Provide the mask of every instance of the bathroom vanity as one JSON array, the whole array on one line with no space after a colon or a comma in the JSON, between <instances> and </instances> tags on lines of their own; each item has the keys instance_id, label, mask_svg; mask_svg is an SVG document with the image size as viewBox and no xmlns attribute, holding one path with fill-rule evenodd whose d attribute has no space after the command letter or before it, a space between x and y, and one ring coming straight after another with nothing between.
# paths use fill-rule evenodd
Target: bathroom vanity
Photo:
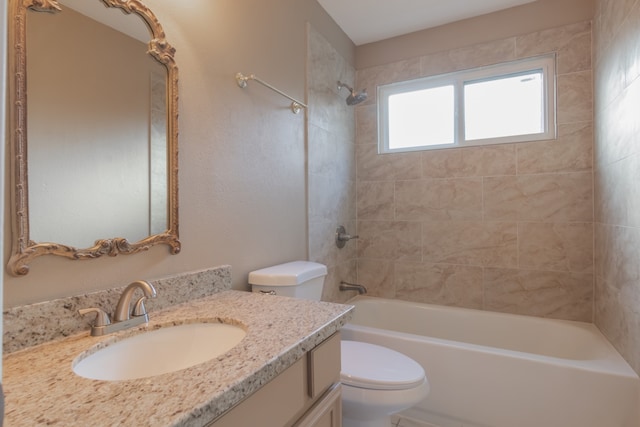
<instances>
[{"instance_id":1,"label":"bathroom vanity","mask_svg":"<svg viewBox=\"0 0 640 427\"><path fill-rule=\"evenodd\" d=\"M307 427L339 427L341 422L340 349L340 337L338 332L310 351L281 374L219 419L208 425L212 427L229 427L265 425Z\"/></svg>"},{"instance_id":2,"label":"bathroom vanity","mask_svg":"<svg viewBox=\"0 0 640 427\"><path fill-rule=\"evenodd\" d=\"M235 291L224 291L217 294L157 311L149 311L151 320L148 325L101 337L90 337L87 332L20 350L4 355L4 383L6 398L6 425L15 426L49 425L70 426L105 425L234 427L247 425L258 425L266 427L334 427L340 425L340 329L351 317L352 306ZM78 359L96 349L141 332L191 322L217 322L241 325L248 333L232 350L209 361L178 371L145 378L122 381L102 381L83 378L73 373L72 368Z\"/></svg>"}]
</instances>

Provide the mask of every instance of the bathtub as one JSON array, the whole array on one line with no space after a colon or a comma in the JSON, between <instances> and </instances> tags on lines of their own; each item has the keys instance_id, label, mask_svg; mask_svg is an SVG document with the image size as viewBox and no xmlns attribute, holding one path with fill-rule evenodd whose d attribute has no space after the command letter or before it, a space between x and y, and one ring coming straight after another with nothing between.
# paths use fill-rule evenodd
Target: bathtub
<instances>
[{"instance_id":1,"label":"bathtub","mask_svg":"<svg viewBox=\"0 0 640 427\"><path fill-rule=\"evenodd\" d=\"M349 303L356 306L353 320L342 329L342 338L386 346L408 355L423 366L431 386L431 392L424 401L400 415L429 426L450 427L640 427L640 379L593 324L447 307L370 297L357 297Z\"/></svg>"}]
</instances>

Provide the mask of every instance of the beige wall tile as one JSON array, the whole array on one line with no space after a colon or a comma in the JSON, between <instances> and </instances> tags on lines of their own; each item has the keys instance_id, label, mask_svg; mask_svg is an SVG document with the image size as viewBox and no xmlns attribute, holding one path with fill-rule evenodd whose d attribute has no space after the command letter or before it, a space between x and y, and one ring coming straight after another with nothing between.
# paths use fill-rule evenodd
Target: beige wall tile
<instances>
[{"instance_id":1,"label":"beige wall tile","mask_svg":"<svg viewBox=\"0 0 640 427\"><path fill-rule=\"evenodd\" d=\"M517 144L517 166L518 174L527 174L592 171L593 155L593 131L591 122L560 125L558 129L558 138L555 140L532 142Z\"/></svg>"},{"instance_id":2,"label":"beige wall tile","mask_svg":"<svg viewBox=\"0 0 640 427\"><path fill-rule=\"evenodd\" d=\"M484 179L484 212L486 220L550 221L591 221L593 216L593 189L591 172L590 173L527 175L513 177L490 177Z\"/></svg>"},{"instance_id":3,"label":"beige wall tile","mask_svg":"<svg viewBox=\"0 0 640 427\"><path fill-rule=\"evenodd\" d=\"M396 208L396 220L477 220L482 219L482 178L459 178L457 179L445 179L402 181L398 181L395 188Z\"/></svg>"},{"instance_id":4,"label":"beige wall tile","mask_svg":"<svg viewBox=\"0 0 640 427\"><path fill-rule=\"evenodd\" d=\"M309 260L312 261L324 264L329 267L334 267L337 263L337 247L332 239L325 238L335 232L335 225L333 221L325 221L323 222L315 221L309 223L308 227L309 239Z\"/></svg>"},{"instance_id":5,"label":"beige wall tile","mask_svg":"<svg viewBox=\"0 0 640 427\"><path fill-rule=\"evenodd\" d=\"M630 330L629 324L625 317L625 311L621 309L621 304L618 297L618 289L605 281L600 276L595 275L595 300L594 321L610 342L623 354L629 354L624 348L629 340Z\"/></svg>"},{"instance_id":6,"label":"beige wall tile","mask_svg":"<svg viewBox=\"0 0 640 427\"><path fill-rule=\"evenodd\" d=\"M597 221L612 224L631 227L640 227L640 184L640 153L627 157L597 171L596 177L595 213Z\"/></svg>"},{"instance_id":7,"label":"beige wall tile","mask_svg":"<svg viewBox=\"0 0 640 427\"><path fill-rule=\"evenodd\" d=\"M441 150L428 150L422 152L422 176L429 178L446 178L503 175L516 175L516 159L515 144L501 144L499 145Z\"/></svg>"},{"instance_id":8,"label":"beige wall tile","mask_svg":"<svg viewBox=\"0 0 640 427\"><path fill-rule=\"evenodd\" d=\"M348 262L340 264L336 266L328 268L328 273L325 279L322 295L322 300L343 303L347 302L350 298L354 297L357 293L356 291L340 291L339 286L341 281L352 283L356 283L356 260L354 259Z\"/></svg>"},{"instance_id":9,"label":"beige wall tile","mask_svg":"<svg viewBox=\"0 0 640 427\"><path fill-rule=\"evenodd\" d=\"M391 181L360 181L357 185L357 210L358 220L393 220L395 216L394 193L395 183Z\"/></svg>"},{"instance_id":10,"label":"beige wall tile","mask_svg":"<svg viewBox=\"0 0 640 427\"><path fill-rule=\"evenodd\" d=\"M596 38L597 42L595 51L599 53L608 49L612 43L615 44L614 39L618 34L627 16L629 16L632 8L637 2L637 0L599 0L596 4L596 15L594 19L597 25Z\"/></svg>"},{"instance_id":11,"label":"beige wall tile","mask_svg":"<svg viewBox=\"0 0 640 427\"><path fill-rule=\"evenodd\" d=\"M398 179L416 179L421 178L422 172L421 158L411 153L402 153L378 154L377 146L370 144L356 144L357 179L366 181L379 180L383 180L390 181Z\"/></svg>"},{"instance_id":12,"label":"beige wall tile","mask_svg":"<svg viewBox=\"0 0 640 427\"><path fill-rule=\"evenodd\" d=\"M623 59L625 55L624 43L615 43L598 54L599 59L594 68L594 72L597 77L594 82L594 98L596 105L596 109L600 109L611 104L624 90L626 86L626 80L625 65Z\"/></svg>"},{"instance_id":13,"label":"beige wall tile","mask_svg":"<svg viewBox=\"0 0 640 427\"><path fill-rule=\"evenodd\" d=\"M621 39L624 40L623 50L624 54L623 59L625 74L626 85L629 85L637 79L640 75L640 32L638 23L640 22L640 3L636 0L635 4L629 13L621 30ZM634 3L630 1L629 4Z\"/></svg>"},{"instance_id":14,"label":"beige wall tile","mask_svg":"<svg viewBox=\"0 0 640 427\"><path fill-rule=\"evenodd\" d=\"M591 322L592 318L593 292L593 274L577 273L509 269L511 270L487 268L484 272L484 299L485 309L489 310L519 314Z\"/></svg>"},{"instance_id":15,"label":"beige wall tile","mask_svg":"<svg viewBox=\"0 0 640 427\"><path fill-rule=\"evenodd\" d=\"M557 123L562 124L592 121L593 115L592 76L591 71L583 71L574 73L557 76Z\"/></svg>"},{"instance_id":16,"label":"beige wall tile","mask_svg":"<svg viewBox=\"0 0 640 427\"><path fill-rule=\"evenodd\" d=\"M346 133L350 133L351 129L355 127L355 120L350 117L354 114L353 108L348 108L340 94L337 93L334 87L330 87L325 85L309 89L310 96L308 101L309 123L313 124L326 130L337 134ZM325 76L325 80L333 77Z\"/></svg>"},{"instance_id":17,"label":"beige wall tile","mask_svg":"<svg viewBox=\"0 0 640 427\"><path fill-rule=\"evenodd\" d=\"M422 261L422 224L418 222L388 221L374 221L358 220L358 232L359 238L357 243L358 251L358 257L372 259Z\"/></svg>"},{"instance_id":18,"label":"beige wall tile","mask_svg":"<svg viewBox=\"0 0 640 427\"><path fill-rule=\"evenodd\" d=\"M377 144L378 135L377 130L377 107L374 103L373 105L359 105L355 107L356 121L356 144Z\"/></svg>"},{"instance_id":19,"label":"beige wall tile","mask_svg":"<svg viewBox=\"0 0 640 427\"><path fill-rule=\"evenodd\" d=\"M478 165L474 163L465 162L465 158L469 160L469 155L464 156L466 151L468 153L469 149L447 149L445 150L427 150L422 153L422 173L425 178L449 178L471 176L476 176L475 169Z\"/></svg>"},{"instance_id":20,"label":"beige wall tile","mask_svg":"<svg viewBox=\"0 0 640 427\"><path fill-rule=\"evenodd\" d=\"M338 250L335 244L335 231L338 225L343 224L349 230L356 231L356 207L355 110L344 103L342 96L337 90L336 79L354 81L355 71L319 33L310 28L308 40L308 68L307 79L309 96L308 123L308 137L307 178L308 200L307 205L308 255L309 259L327 265L329 272L323 291L323 299L331 301L343 301L345 296L339 293L337 284L347 276L356 278L356 244L347 245L343 250Z\"/></svg>"},{"instance_id":21,"label":"beige wall tile","mask_svg":"<svg viewBox=\"0 0 640 427\"><path fill-rule=\"evenodd\" d=\"M308 151L310 160L309 162L309 173L314 174L330 176L335 174L337 170L337 165L335 161L337 154L337 148L334 142L335 136L321 127L310 124L308 127L308 137L313 143L309 145Z\"/></svg>"},{"instance_id":22,"label":"beige wall tile","mask_svg":"<svg viewBox=\"0 0 640 427\"><path fill-rule=\"evenodd\" d=\"M358 90L362 90L366 89L369 95L366 101L361 105L370 105L376 103L377 93L377 86L400 81L409 80L420 76L420 58L413 58L381 66L377 66L360 70L359 69L357 74Z\"/></svg>"},{"instance_id":23,"label":"beige wall tile","mask_svg":"<svg viewBox=\"0 0 640 427\"><path fill-rule=\"evenodd\" d=\"M368 295L386 298L395 298L396 294L394 280L394 261L386 260L359 258L357 261L357 275L358 283L365 285L368 291Z\"/></svg>"},{"instance_id":24,"label":"beige wall tile","mask_svg":"<svg viewBox=\"0 0 640 427\"><path fill-rule=\"evenodd\" d=\"M637 78L640 67L640 2L636 0L598 0L594 22L595 56L596 60L595 75L595 171L595 265L596 275L595 298L595 323L636 371L640 373L640 317L638 309L640 305L640 270L638 259L640 244L640 219L638 185L640 158L640 123L637 112L640 105L640 83Z\"/></svg>"},{"instance_id":25,"label":"beige wall tile","mask_svg":"<svg viewBox=\"0 0 640 427\"><path fill-rule=\"evenodd\" d=\"M593 273L593 248L594 232L592 223L520 223L518 227L519 259L519 267L525 269L530 269Z\"/></svg>"},{"instance_id":26,"label":"beige wall tile","mask_svg":"<svg viewBox=\"0 0 640 427\"><path fill-rule=\"evenodd\" d=\"M625 299L616 285L602 281L600 277L596 277L596 297L595 320L596 324L603 333L636 372L640 370L640 339L637 332L640 328L640 316L635 307L630 306Z\"/></svg>"},{"instance_id":27,"label":"beige wall tile","mask_svg":"<svg viewBox=\"0 0 640 427\"><path fill-rule=\"evenodd\" d=\"M308 180L309 195L308 208L309 222L316 222L323 221L327 218L332 218L335 207L334 200L333 181L330 177L326 177L322 175L310 174Z\"/></svg>"},{"instance_id":28,"label":"beige wall tile","mask_svg":"<svg viewBox=\"0 0 640 427\"><path fill-rule=\"evenodd\" d=\"M595 250L596 254L595 263L596 274L599 278L610 286L615 286L621 292L627 294L630 300L635 300L636 304L629 304L640 308L640 263L637 258L640 251L640 228L634 228L598 223L595 228Z\"/></svg>"},{"instance_id":29,"label":"beige wall tile","mask_svg":"<svg viewBox=\"0 0 640 427\"><path fill-rule=\"evenodd\" d=\"M560 74L570 73L578 71L591 70L592 68L592 57L591 52L592 36L591 31L587 31L575 37L570 44L561 49L558 53L558 68L557 73Z\"/></svg>"},{"instance_id":30,"label":"beige wall tile","mask_svg":"<svg viewBox=\"0 0 640 427\"><path fill-rule=\"evenodd\" d=\"M593 282L593 170L593 154L591 46L591 22L582 22L562 27L428 55L420 58L416 75L416 58L358 71L359 86L366 86L371 92L377 84L445 73L555 51L558 58L558 102L559 134L558 140L383 155L377 155L377 114L374 99L356 108L358 207L359 230L367 237L359 243L358 279L372 282L375 294L412 300L553 317L584 320L590 318L593 288L584 284ZM402 243L408 248L419 243L392 228L399 220L422 226L422 262L398 260L397 246ZM482 270L496 270L483 285ZM518 283L525 289L518 294L511 286ZM490 303L483 304L483 298L491 298ZM418 254L415 246L410 252Z\"/></svg>"},{"instance_id":31,"label":"beige wall tile","mask_svg":"<svg viewBox=\"0 0 640 427\"><path fill-rule=\"evenodd\" d=\"M591 22L582 22L574 24L556 28L549 29L521 36L516 38L516 54L518 58L522 58L555 52L557 55L557 74L563 74L587 70L591 70Z\"/></svg>"},{"instance_id":32,"label":"beige wall tile","mask_svg":"<svg viewBox=\"0 0 640 427\"><path fill-rule=\"evenodd\" d=\"M482 269L475 267L427 263L415 263L397 262L395 268L396 294L398 299L435 304L480 309L482 308Z\"/></svg>"},{"instance_id":33,"label":"beige wall tile","mask_svg":"<svg viewBox=\"0 0 640 427\"><path fill-rule=\"evenodd\" d=\"M595 144L596 168L600 169L619 161L631 155L640 153L640 144L636 143L640 130L640 122L637 118L637 113L640 109L640 78L630 85L617 97L615 102L605 107L599 108L597 113L600 126L596 127L596 139L607 143Z\"/></svg>"},{"instance_id":34,"label":"beige wall tile","mask_svg":"<svg viewBox=\"0 0 640 427\"><path fill-rule=\"evenodd\" d=\"M489 222L475 221L471 222L449 221L441 222L425 222L423 226L424 260L428 262L482 266L505 267L517 267L517 225L513 222Z\"/></svg>"},{"instance_id":35,"label":"beige wall tile","mask_svg":"<svg viewBox=\"0 0 640 427\"><path fill-rule=\"evenodd\" d=\"M507 39L494 41L475 45L458 49L433 54L422 57L420 61L421 73L422 76L430 76L471 68L503 62L515 59L515 38L509 38Z\"/></svg>"}]
</instances>

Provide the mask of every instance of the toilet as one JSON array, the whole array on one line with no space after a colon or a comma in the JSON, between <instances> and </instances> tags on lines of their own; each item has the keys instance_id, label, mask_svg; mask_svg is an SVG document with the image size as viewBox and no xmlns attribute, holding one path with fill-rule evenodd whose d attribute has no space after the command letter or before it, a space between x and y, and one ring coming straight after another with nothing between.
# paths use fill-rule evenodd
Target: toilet
<instances>
[{"instance_id":1,"label":"toilet","mask_svg":"<svg viewBox=\"0 0 640 427\"><path fill-rule=\"evenodd\" d=\"M342 387L343 427L388 427L392 424L389 416L413 406L425 398L429 391L429 384L423 368L414 360L399 352L388 348L368 343L343 340L341 344L341 379ZM253 292L301 298L320 301L324 280L327 273L326 265L307 261L295 261L254 271L249 274L249 282Z\"/></svg>"}]
</instances>

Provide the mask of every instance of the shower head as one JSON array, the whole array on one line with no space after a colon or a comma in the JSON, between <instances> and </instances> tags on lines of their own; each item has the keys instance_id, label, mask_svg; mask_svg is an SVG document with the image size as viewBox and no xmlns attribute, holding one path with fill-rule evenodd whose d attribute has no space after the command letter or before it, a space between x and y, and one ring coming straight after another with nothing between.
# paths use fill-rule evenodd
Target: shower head
<instances>
[{"instance_id":1,"label":"shower head","mask_svg":"<svg viewBox=\"0 0 640 427\"><path fill-rule=\"evenodd\" d=\"M339 92L342 88L346 88L350 93L346 99L347 105L352 106L360 103L367 99L367 95L366 88L358 93L354 89L347 85L338 81L338 85L337 87Z\"/></svg>"},{"instance_id":2,"label":"shower head","mask_svg":"<svg viewBox=\"0 0 640 427\"><path fill-rule=\"evenodd\" d=\"M352 92L346 99L346 101L347 105L352 106L360 103L366 100L368 95L365 89L358 93Z\"/></svg>"}]
</instances>

